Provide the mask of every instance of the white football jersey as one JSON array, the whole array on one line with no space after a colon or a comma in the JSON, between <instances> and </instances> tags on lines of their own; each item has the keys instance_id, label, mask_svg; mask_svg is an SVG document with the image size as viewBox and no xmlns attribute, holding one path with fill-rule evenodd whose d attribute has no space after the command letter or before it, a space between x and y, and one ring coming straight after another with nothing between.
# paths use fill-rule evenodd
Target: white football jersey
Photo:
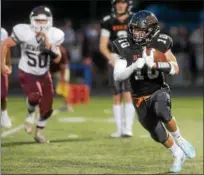
<instances>
[{"instance_id":1,"label":"white football jersey","mask_svg":"<svg viewBox=\"0 0 204 175\"><path fill-rule=\"evenodd\" d=\"M21 47L21 59L20 59L18 67L23 71L34 75L42 75L48 72L50 63L50 58L51 57L46 54L43 55L40 51L40 45L39 40L36 36L36 33L34 32L29 24L19 24L13 27L12 37ZM57 28L53 27L51 27L46 34L47 34L50 44L56 46L60 46L64 40L64 32Z\"/></svg>"},{"instance_id":2,"label":"white football jersey","mask_svg":"<svg viewBox=\"0 0 204 175\"><path fill-rule=\"evenodd\" d=\"M8 35L7 31L3 28L1 28L1 34L0 32L1 37L1 41L4 41L8 36Z\"/></svg>"}]
</instances>

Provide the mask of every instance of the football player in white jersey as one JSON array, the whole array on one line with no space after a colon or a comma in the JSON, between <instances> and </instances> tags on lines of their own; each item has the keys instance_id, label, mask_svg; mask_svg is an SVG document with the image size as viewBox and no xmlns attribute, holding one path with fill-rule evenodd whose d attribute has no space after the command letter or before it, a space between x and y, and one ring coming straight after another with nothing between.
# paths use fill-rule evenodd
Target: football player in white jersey
<instances>
[{"instance_id":1,"label":"football player in white jersey","mask_svg":"<svg viewBox=\"0 0 204 175\"><path fill-rule=\"evenodd\" d=\"M7 108L7 104L8 88L8 74L1 74L1 126L5 128L10 128L12 126L10 118L8 115ZM3 28L1 28L1 44L8 36L8 35L7 31ZM10 57L11 57L10 53L10 49L9 49L6 56L6 65L10 67L10 71L11 69L11 61Z\"/></svg>"},{"instance_id":2,"label":"football player in white jersey","mask_svg":"<svg viewBox=\"0 0 204 175\"><path fill-rule=\"evenodd\" d=\"M37 121L36 131L34 137L37 143L41 143L50 142L45 137L42 132L46 125L46 122L52 113L53 95L53 85L49 69L50 62L52 59L55 63L59 63L61 59L61 55L59 47L64 40L64 33L60 29L53 27L53 21L52 14L49 8L42 6L38 6L32 10L30 16L30 20L31 24L18 24L13 27L13 31L11 36L3 42L2 49L2 59L6 54L8 48L20 44L21 48L21 58L18 65L19 71L19 78L21 86L27 97L26 101L28 114L25 120L25 131L30 134L32 134L32 127L35 121L35 115L34 115L36 106L39 105L40 115ZM8 67L4 64L2 64L2 71L5 73L9 73L10 71Z\"/></svg>"}]
</instances>

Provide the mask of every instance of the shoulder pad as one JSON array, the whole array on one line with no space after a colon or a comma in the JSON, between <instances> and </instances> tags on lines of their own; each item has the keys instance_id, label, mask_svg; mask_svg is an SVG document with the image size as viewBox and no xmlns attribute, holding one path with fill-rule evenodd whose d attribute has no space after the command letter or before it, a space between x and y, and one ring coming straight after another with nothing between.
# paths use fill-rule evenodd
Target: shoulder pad
<instances>
[{"instance_id":1,"label":"shoulder pad","mask_svg":"<svg viewBox=\"0 0 204 175\"><path fill-rule=\"evenodd\" d=\"M160 34L157 35L159 36L156 36L152 44L153 44L153 47L164 53L168 50L172 48L173 44L173 41L171 37L165 34L160 33Z\"/></svg>"},{"instance_id":2,"label":"shoulder pad","mask_svg":"<svg viewBox=\"0 0 204 175\"><path fill-rule=\"evenodd\" d=\"M29 38L30 37L32 36L33 32L30 26L31 25L25 24L18 24L14 26L13 29L11 37L12 35L12 37L17 43L26 42Z\"/></svg>"},{"instance_id":3,"label":"shoulder pad","mask_svg":"<svg viewBox=\"0 0 204 175\"><path fill-rule=\"evenodd\" d=\"M64 32L58 28L54 27L53 27L49 30L48 35L48 36L50 40L51 44L57 45L58 46L62 44L64 40Z\"/></svg>"},{"instance_id":4,"label":"shoulder pad","mask_svg":"<svg viewBox=\"0 0 204 175\"><path fill-rule=\"evenodd\" d=\"M8 35L7 31L3 28L1 28L1 41L4 41L8 36Z\"/></svg>"},{"instance_id":5,"label":"shoulder pad","mask_svg":"<svg viewBox=\"0 0 204 175\"><path fill-rule=\"evenodd\" d=\"M111 16L109 15L108 15L104 17L103 20L104 22L109 20L110 18L111 20Z\"/></svg>"}]
</instances>

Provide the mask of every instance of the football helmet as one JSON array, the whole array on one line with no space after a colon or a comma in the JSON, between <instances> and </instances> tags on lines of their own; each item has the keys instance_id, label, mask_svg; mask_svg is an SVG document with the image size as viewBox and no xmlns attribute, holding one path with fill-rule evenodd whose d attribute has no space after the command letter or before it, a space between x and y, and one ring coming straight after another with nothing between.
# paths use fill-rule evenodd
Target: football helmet
<instances>
[{"instance_id":1,"label":"football helmet","mask_svg":"<svg viewBox=\"0 0 204 175\"><path fill-rule=\"evenodd\" d=\"M50 28L52 27L53 23L53 19L52 14L49 8L44 6L39 6L37 7L36 7L31 11L30 16L30 21L32 29L36 32L45 32ZM41 21L43 22L40 22Z\"/></svg>"},{"instance_id":2,"label":"football helmet","mask_svg":"<svg viewBox=\"0 0 204 175\"><path fill-rule=\"evenodd\" d=\"M131 12L133 5L133 1L131 0L111 0L112 8L112 10L113 14L117 14L116 6L115 6L117 2L125 2L129 5L128 6L125 12L125 13L121 14L118 15L123 15L127 13L130 14L131 14Z\"/></svg>"},{"instance_id":3,"label":"football helmet","mask_svg":"<svg viewBox=\"0 0 204 175\"><path fill-rule=\"evenodd\" d=\"M133 15L128 25L128 29L131 36L136 45L145 45L150 42L154 36L160 32L160 29L159 22L156 16L151 12L146 10L142 10L134 14Z\"/></svg>"}]
</instances>

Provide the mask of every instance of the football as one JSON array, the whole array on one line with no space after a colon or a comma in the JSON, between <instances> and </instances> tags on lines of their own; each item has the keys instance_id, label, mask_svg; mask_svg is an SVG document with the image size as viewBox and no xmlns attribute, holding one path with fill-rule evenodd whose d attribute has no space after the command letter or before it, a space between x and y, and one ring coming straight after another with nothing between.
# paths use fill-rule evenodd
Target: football
<instances>
[{"instance_id":1,"label":"football","mask_svg":"<svg viewBox=\"0 0 204 175\"><path fill-rule=\"evenodd\" d=\"M155 50L154 53L154 61L157 62L167 62L166 56L164 55L165 54L160 51L156 49L153 50ZM146 50L147 55L149 56L150 52L152 48L150 48Z\"/></svg>"}]
</instances>

